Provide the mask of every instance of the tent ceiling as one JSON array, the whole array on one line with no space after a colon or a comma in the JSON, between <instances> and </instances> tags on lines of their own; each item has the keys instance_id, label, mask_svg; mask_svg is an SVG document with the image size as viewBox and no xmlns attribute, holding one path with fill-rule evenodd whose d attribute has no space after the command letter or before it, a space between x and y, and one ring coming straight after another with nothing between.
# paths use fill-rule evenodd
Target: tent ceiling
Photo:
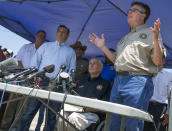
<instances>
[{"instance_id":1,"label":"tent ceiling","mask_svg":"<svg viewBox=\"0 0 172 131\"><path fill-rule=\"evenodd\" d=\"M6 1L0 0L0 24L15 32L25 38L31 41L34 41L33 37L37 30L44 29L47 33L47 41L54 41L57 28L58 25L63 24L69 27L71 31L70 38L65 42L69 45L75 43L76 40L80 40L84 44L88 46L86 53L86 55L102 55L101 51L94 46L89 41L88 37L89 33L94 32L100 35L103 33L105 34L106 42L108 47L115 48L118 41L128 32L129 28L126 19L126 13L130 7L130 3L134 0L48 0L10 0ZM150 26L152 26L154 21L158 18L162 19L161 20L161 32L163 39L164 43L170 48L172 48L172 38L171 40L172 32L172 18L170 13L172 12L172 7L171 9L172 1L170 0L163 1L161 0L145 0L143 1L150 6L152 11L151 16L147 23ZM138 0L142 2L143 0Z\"/></svg>"}]
</instances>

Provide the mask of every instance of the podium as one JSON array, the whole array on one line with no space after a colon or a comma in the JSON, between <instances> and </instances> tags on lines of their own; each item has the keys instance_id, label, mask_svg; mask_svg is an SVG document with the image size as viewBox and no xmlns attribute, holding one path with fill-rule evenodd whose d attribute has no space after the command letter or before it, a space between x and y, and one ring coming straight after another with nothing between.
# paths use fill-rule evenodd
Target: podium
<instances>
[{"instance_id":1,"label":"podium","mask_svg":"<svg viewBox=\"0 0 172 131\"><path fill-rule=\"evenodd\" d=\"M125 125L125 121L126 117L130 117L147 121L152 122L153 122L152 117L149 113L143 111L135 108L119 104L103 101L94 99L77 96L71 95L67 95L67 98L65 102L66 103L79 106L86 107L102 111L102 112L106 112L108 115L108 116L112 113L117 114L122 116L121 128L120 131L124 131ZM39 89L35 89L27 87L15 85L8 84L6 88L7 93L8 92L21 94L25 95L29 95L32 97L44 99L48 99L48 97L49 91ZM62 102L65 94L56 92L51 92L50 97L49 99L53 101ZM105 130L107 131L108 129L109 119L106 119L105 126ZM7 83L0 83L0 89L2 90L5 88L6 84Z\"/></svg>"}]
</instances>

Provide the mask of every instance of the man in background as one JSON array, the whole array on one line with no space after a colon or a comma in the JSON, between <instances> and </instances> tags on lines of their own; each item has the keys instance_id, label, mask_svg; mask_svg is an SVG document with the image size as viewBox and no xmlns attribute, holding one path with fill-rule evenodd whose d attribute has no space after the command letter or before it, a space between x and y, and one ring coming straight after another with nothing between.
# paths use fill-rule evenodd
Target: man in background
<instances>
[{"instance_id":1,"label":"man in background","mask_svg":"<svg viewBox=\"0 0 172 131\"><path fill-rule=\"evenodd\" d=\"M90 75L85 77L86 78L80 81L79 82L77 87L75 90L78 95L84 97L101 100L108 101L109 101L110 94L111 88L110 82L107 82L109 81L103 79L100 74L103 68L103 63L97 58L93 58L89 61L89 65L88 70ZM88 108L84 108L84 111L82 112L74 112L71 114L70 114L71 112L66 112L65 115L68 116L67 118L74 126L80 130L95 131L94 125L93 127L88 127L92 124L96 124L101 119L105 118L105 114L99 111ZM60 123L58 125L58 130L61 131L63 126L62 121L60 121ZM68 125L65 131L74 131L74 129ZM68 115L69 114L71 115Z\"/></svg>"},{"instance_id":2,"label":"man in background","mask_svg":"<svg viewBox=\"0 0 172 131\"><path fill-rule=\"evenodd\" d=\"M149 103L148 111L152 116L153 114L153 119L154 119L157 131L166 131L167 127L168 126L163 126L162 123L161 115L166 113L167 109L168 101L168 97L170 94L170 93L172 86L172 73L167 70L168 69L163 68L160 72L159 71L156 77L153 77L154 88L154 92L152 97ZM145 122L144 127L144 131L156 131L154 126L153 123L147 122Z\"/></svg>"},{"instance_id":3,"label":"man in background","mask_svg":"<svg viewBox=\"0 0 172 131\"><path fill-rule=\"evenodd\" d=\"M18 52L15 58L16 59L18 60L19 65L23 66L23 68L27 68L31 67L30 64L33 57L39 47L44 43L46 36L46 32L43 30L39 30L35 35L35 42L33 43L23 45ZM22 115L25 111L27 107L27 100L24 106L17 119L15 120L15 119L18 114L20 109L24 103L24 100L18 100L20 101L11 102L7 104L7 107L5 113L4 111L4 115L2 123L0 127L1 130L4 131L8 131L10 128L12 123L13 125L12 129L15 130L16 130L17 127ZM9 100L10 99L14 99L18 97L20 97L23 95L10 94ZM15 121L13 121L14 119ZM14 122L16 123L13 123Z\"/></svg>"},{"instance_id":4,"label":"man in background","mask_svg":"<svg viewBox=\"0 0 172 131\"><path fill-rule=\"evenodd\" d=\"M75 79L77 82L84 79L88 74L88 61L85 57L84 59L83 57L87 48L87 46L81 45L83 44L79 41L78 40L75 44L71 45L70 46L75 50L76 56L76 68L75 75Z\"/></svg>"}]
</instances>

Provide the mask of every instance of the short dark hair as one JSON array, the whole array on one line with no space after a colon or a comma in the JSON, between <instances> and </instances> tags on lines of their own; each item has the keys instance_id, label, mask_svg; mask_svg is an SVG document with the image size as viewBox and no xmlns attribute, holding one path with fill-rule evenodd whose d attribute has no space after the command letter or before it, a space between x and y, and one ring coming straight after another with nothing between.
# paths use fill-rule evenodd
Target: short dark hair
<instances>
[{"instance_id":1,"label":"short dark hair","mask_svg":"<svg viewBox=\"0 0 172 131\"><path fill-rule=\"evenodd\" d=\"M38 30L36 34L41 33L39 32L43 32L46 36L46 32L43 30Z\"/></svg>"},{"instance_id":2,"label":"short dark hair","mask_svg":"<svg viewBox=\"0 0 172 131\"><path fill-rule=\"evenodd\" d=\"M144 24L146 22L149 17L151 12L150 8L147 4L140 2L135 1L131 3L131 6L138 5L142 7L145 11L143 12L147 15L146 16L144 20Z\"/></svg>"},{"instance_id":3,"label":"short dark hair","mask_svg":"<svg viewBox=\"0 0 172 131\"><path fill-rule=\"evenodd\" d=\"M67 31L68 36L70 34L70 30L67 26L63 25L59 25L57 30L62 27L66 29Z\"/></svg>"},{"instance_id":4,"label":"short dark hair","mask_svg":"<svg viewBox=\"0 0 172 131\"><path fill-rule=\"evenodd\" d=\"M5 49L2 49L2 51L7 51L7 48L3 48Z\"/></svg>"}]
</instances>

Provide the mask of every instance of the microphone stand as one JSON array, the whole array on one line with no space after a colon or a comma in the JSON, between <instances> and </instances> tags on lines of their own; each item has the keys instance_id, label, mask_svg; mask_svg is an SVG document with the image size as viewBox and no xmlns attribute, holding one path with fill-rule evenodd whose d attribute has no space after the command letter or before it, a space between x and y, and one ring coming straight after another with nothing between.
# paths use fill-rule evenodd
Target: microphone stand
<instances>
[{"instance_id":1,"label":"microphone stand","mask_svg":"<svg viewBox=\"0 0 172 131\"><path fill-rule=\"evenodd\" d=\"M64 118L64 105L67 98L68 92L69 94L67 87L72 83L70 83L69 74L65 72L63 72L59 74L59 79L58 84L60 84L61 84L64 93L64 97L62 102L60 108L57 118L57 122L56 122L57 124L59 120L59 116L60 117L62 117L63 123L63 131L64 131L65 127L65 121L68 123L70 123L69 125L71 125L72 124L73 126L72 127L76 129L74 130L79 130L71 123L69 121ZM63 111L63 115L61 116L60 113L62 109ZM59 86L61 85L59 85L57 85Z\"/></svg>"},{"instance_id":2,"label":"microphone stand","mask_svg":"<svg viewBox=\"0 0 172 131\"><path fill-rule=\"evenodd\" d=\"M46 106L46 112L45 121L45 125L44 130L46 131L47 127L48 117L48 109L50 98L51 89L50 87L49 91L47 103L48 106Z\"/></svg>"},{"instance_id":3,"label":"microphone stand","mask_svg":"<svg viewBox=\"0 0 172 131\"><path fill-rule=\"evenodd\" d=\"M52 84L52 87L53 89L59 79L59 77L60 73L61 73L66 69L66 65L64 64L62 64L59 71L54 80ZM58 86L57 87L58 89Z\"/></svg>"},{"instance_id":4,"label":"microphone stand","mask_svg":"<svg viewBox=\"0 0 172 131\"><path fill-rule=\"evenodd\" d=\"M36 85L31 85L29 81L26 81L26 82L32 89L26 97L24 97L24 100L20 107L19 111L17 112L15 117L8 131L12 131L12 129L16 123L20 116L25 105L27 101L30 97L30 95L33 91L35 89L34 86Z\"/></svg>"},{"instance_id":5,"label":"microphone stand","mask_svg":"<svg viewBox=\"0 0 172 131\"><path fill-rule=\"evenodd\" d=\"M67 96L68 92L66 88L66 80L64 79L62 79L62 86L64 94L64 96L63 100L61 104L60 111L57 117L57 124L58 122L61 110L63 110L63 115L62 115L64 119L64 106ZM65 126L64 125L65 123L63 118L63 131L64 131Z\"/></svg>"}]
</instances>

